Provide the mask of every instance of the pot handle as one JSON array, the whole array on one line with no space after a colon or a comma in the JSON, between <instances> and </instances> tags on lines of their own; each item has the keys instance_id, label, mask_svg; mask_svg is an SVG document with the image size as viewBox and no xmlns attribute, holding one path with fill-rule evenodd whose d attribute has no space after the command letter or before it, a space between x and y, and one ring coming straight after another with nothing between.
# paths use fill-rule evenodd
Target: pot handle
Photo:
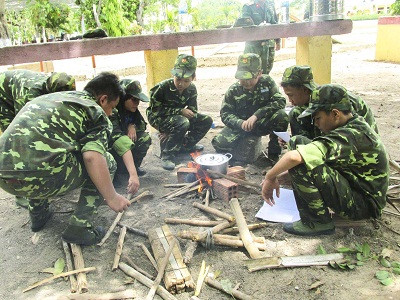
<instances>
[{"instance_id":1,"label":"pot handle","mask_svg":"<svg viewBox=\"0 0 400 300\"><path fill-rule=\"evenodd\" d=\"M228 156L228 161L234 156L230 153L226 153L224 154L227 158Z\"/></svg>"}]
</instances>

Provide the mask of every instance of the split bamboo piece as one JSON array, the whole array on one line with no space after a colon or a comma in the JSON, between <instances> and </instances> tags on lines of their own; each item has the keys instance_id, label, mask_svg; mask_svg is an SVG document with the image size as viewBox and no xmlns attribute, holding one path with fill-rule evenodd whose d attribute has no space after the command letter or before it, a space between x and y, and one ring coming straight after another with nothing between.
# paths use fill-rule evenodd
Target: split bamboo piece
<instances>
[{"instance_id":1,"label":"split bamboo piece","mask_svg":"<svg viewBox=\"0 0 400 300\"><path fill-rule=\"evenodd\" d=\"M67 271L72 271L74 270L72 260L69 244L62 240L63 249L65 254L66 259ZM71 275L69 276L70 282L70 289L71 293L76 293L78 288L77 285L77 281L75 275Z\"/></svg>"},{"instance_id":2,"label":"split bamboo piece","mask_svg":"<svg viewBox=\"0 0 400 300\"><path fill-rule=\"evenodd\" d=\"M123 212L119 212L117 216L105 235L101 241L96 245L101 246L106 242L106 241L109 237L121 219L125 212L124 210ZM145 191L133 199L131 201L130 199L132 195L128 195L128 201L129 199L131 204L138 201L142 198L146 197L147 196L154 196L149 191Z\"/></svg>"},{"instance_id":3,"label":"split bamboo piece","mask_svg":"<svg viewBox=\"0 0 400 300\"><path fill-rule=\"evenodd\" d=\"M134 245L141 247L143 251L148 258L155 269L157 271L158 271L158 267L156 262L153 256L148 249L143 243L134 243Z\"/></svg>"},{"instance_id":4,"label":"split bamboo piece","mask_svg":"<svg viewBox=\"0 0 400 300\"><path fill-rule=\"evenodd\" d=\"M208 234L209 230L210 232L211 230L212 234L215 234L221 231L222 230L232 226L235 223L233 222L225 221L215 226L208 230L204 231L201 234L200 232L199 239L201 240L206 238Z\"/></svg>"},{"instance_id":5,"label":"split bamboo piece","mask_svg":"<svg viewBox=\"0 0 400 300\"><path fill-rule=\"evenodd\" d=\"M253 230L267 227L268 225L267 223L263 222L262 223L248 224L248 226L247 226L249 230ZM239 231L238 227L230 227L232 228L227 228L221 231L222 234L231 233L235 233L239 232Z\"/></svg>"},{"instance_id":6,"label":"split bamboo piece","mask_svg":"<svg viewBox=\"0 0 400 300\"><path fill-rule=\"evenodd\" d=\"M123 291L113 293L93 294L80 294L70 295L63 297L57 299L60 300L90 300L94 299L99 300L105 300L132 299L136 299L137 297L137 292L132 289L128 289Z\"/></svg>"},{"instance_id":7,"label":"split bamboo piece","mask_svg":"<svg viewBox=\"0 0 400 300\"><path fill-rule=\"evenodd\" d=\"M219 224L224 221L203 220L193 219L189 219L169 218L165 218L164 221L165 223L170 224L182 224L196 226L200 226L211 227Z\"/></svg>"},{"instance_id":8,"label":"split bamboo piece","mask_svg":"<svg viewBox=\"0 0 400 300\"><path fill-rule=\"evenodd\" d=\"M202 263L198 278L195 291L195 296L199 296L205 279L209 271L210 266L205 267L205 262L203 259Z\"/></svg>"},{"instance_id":9,"label":"split bamboo piece","mask_svg":"<svg viewBox=\"0 0 400 300\"><path fill-rule=\"evenodd\" d=\"M150 288L152 286L153 282L153 281L137 271L133 268L129 266L122 262L120 264L119 262L119 267L124 273L133 278L134 278L144 285ZM157 288L156 292L162 299L167 300L178 300L173 295L169 293L166 289L159 285Z\"/></svg>"},{"instance_id":10,"label":"split bamboo piece","mask_svg":"<svg viewBox=\"0 0 400 300\"><path fill-rule=\"evenodd\" d=\"M206 192L204 203L205 206L209 206L210 193L210 189L207 189Z\"/></svg>"},{"instance_id":11,"label":"split bamboo piece","mask_svg":"<svg viewBox=\"0 0 400 300\"><path fill-rule=\"evenodd\" d=\"M226 213L214 208L203 205L201 203L195 202L193 204L194 207L199 208L199 209L204 211L222 218L228 220L229 222L233 222L235 220L234 217Z\"/></svg>"},{"instance_id":12,"label":"split bamboo piece","mask_svg":"<svg viewBox=\"0 0 400 300\"><path fill-rule=\"evenodd\" d=\"M169 188L176 188L180 187L178 188L184 187L190 184L191 183L176 183L172 184L164 184L164 187Z\"/></svg>"},{"instance_id":13,"label":"split bamboo piece","mask_svg":"<svg viewBox=\"0 0 400 300\"><path fill-rule=\"evenodd\" d=\"M190 240L188 240L186 246L186 248L185 253L183 259L185 264L190 264L191 260L193 257L195 251L196 251L198 243L194 241Z\"/></svg>"},{"instance_id":14,"label":"split bamboo piece","mask_svg":"<svg viewBox=\"0 0 400 300\"><path fill-rule=\"evenodd\" d=\"M239 228L239 232L241 239L251 258L258 258L262 257L262 255L258 248L255 244L249 230L245 219L240 206L239 202L237 198L231 198L230 203L231 209L235 217L237 226Z\"/></svg>"},{"instance_id":15,"label":"split bamboo piece","mask_svg":"<svg viewBox=\"0 0 400 300\"><path fill-rule=\"evenodd\" d=\"M178 196L186 193L192 189L193 188L197 186L200 180L196 180L196 181L175 191L174 191L171 193L169 193L161 197L161 199L164 198L168 200Z\"/></svg>"},{"instance_id":16,"label":"split bamboo piece","mask_svg":"<svg viewBox=\"0 0 400 300\"><path fill-rule=\"evenodd\" d=\"M135 264L128 256L124 255L123 254L123 259L131 266L139 272L152 280L156 279L154 278L156 277L148 273L144 270Z\"/></svg>"},{"instance_id":17,"label":"split bamboo piece","mask_svg":"<svg viewBox=\"0 0 400 300\"><path fill-rule=\"evenodd\" d=\"M190 188L188 188L184 190L171 195L165 198L167 200L168 200L181 196L185 194L190 193L194 191L197 191L200 187L200 185L195 185L197 186L194 186Z\"/></svg>"},{"instance_id":18,"label":"split bamboo piece","mask_svg":"<svg viewBox=\"0 0 400 300\"><path fill-rule=\"evenodd\" d=\"M166 254L161 263L159 266L159 268L157 276L152 285L148 294L147 295L146 300L152 300L161 281L164 274L165 269L170 259L171 254L176 243L176 239L169 245L169 249L166 252Z\"/></svg>"},{"instance_id":19,"label":"split bamboo piece","mask_svg":"<svg viewBox=\"0 0 400 300\"><path fill-rule=\"evenodd\" d=\"M392 167L398 172L400 173L400 166L395 160L391 159L390 158L389 162Z\"/></svg>"},{"instance_id":20,"label":"split bamboo piece","mask_svg":"<svg viewBox=\"0 0 400 300\"><path fill-rule=\"evenodd\" d=\"M23 293L33 289L37 287L50 282L58 278L64 277L75 274L79 274L93 271L97 268L93 267L89 267L87 268L79 269L62 273L59 274L45 279L38 282L30 286L22 291Z\"/></svg>"},{"instance_id":21,"label":"split bamboo piece","mask_svg":"<svg viewBox=\"0 0 400 300\"><path fill-rule=\"evenodd\" d=\"M112 270L113 271L114 271L119 268L118 267L118 266L122 252L124 241L127 229L125 226L121 229L117 245L113 263Z\"/></svg>"},{"instance_id":22,"label":"split bamboo piece","mask_svg":"<svg viewBox=\"0 0 400 300\"><path fill-rule=\"evenodd\" d=\"M70 244L73 257L74 261L74 265L75 269L84 269L85 267L82 251L80 246L76 244ZM77 279L78 293L85 293L88 291L88 287L86 275L85 273L80 273L77 275Z\"/></svg>"},{"instance_id":23,"label":"split bamboo piece","mask_svg":"<svg viewBox=\"0 0 400 300\"><path fill-rule=\"evenodd\" d=\"M252 182L245 180L243 180L233 176L223 174L219 172L212 170L208 169L207 172L211 174L216 175L220 177L222 177L238 184L241 185L253 187L260 189L260 193L261 192L261 188L260 184Z\"/></svg>"},{"instance_id":24,"label":"split bamboo piece","mask_svg":"<svg viewBox=\"0 0 400 300\"><path fill-rule=\"evenodd\" d=\"M218 281L209 277L207 277L206 276L205 281L208 285L217 289L225 293L230 294L230 293L226 291ZM254 298L250 296L236 290L232 290L231 293L231 294L235 299L246 300L251 300Z\"/></svg>"}]
</instances>

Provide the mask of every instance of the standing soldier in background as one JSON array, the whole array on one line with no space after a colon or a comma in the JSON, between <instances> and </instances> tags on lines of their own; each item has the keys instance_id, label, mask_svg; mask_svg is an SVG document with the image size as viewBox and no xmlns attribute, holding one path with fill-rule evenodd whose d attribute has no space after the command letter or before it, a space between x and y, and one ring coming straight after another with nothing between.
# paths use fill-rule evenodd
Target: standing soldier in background
<instances>
[{"instance_id":1,"label":"standing soldier in background","mask_svg":"<svg viewBox=\"0 0 400 300\"><path fill-rule=\"evenodd\" d=\"M55 92L75 90L75 79L71 76L64 73L52 73L51 75L27 70L13 70L0 73L0 128L2 132L4 132L17 114L26 103L39 96ZM28 202L26 198L16 197L16 204L22 207L28 207Z\"/></svg>"},{"instance_id":2,"label":"standing soldier in background","mask_svg":"<svg viewBox=\"0 0 400 300\"><path fill-rule=\"evenodd\" d=\"M242 9L242 18L250 17L253 21L255 25L272 24L277 24L278 20L273 0L255 0L250 4L245 4ZM273 40L268 40L250 41L246 42L245 47L244 53L254 53L258 54L261 58L262 62L262 70L263 74L269 74L273 66L274 59L275 55L275 49L280 50L280 38Z\"/></svg>"}]
</instances>

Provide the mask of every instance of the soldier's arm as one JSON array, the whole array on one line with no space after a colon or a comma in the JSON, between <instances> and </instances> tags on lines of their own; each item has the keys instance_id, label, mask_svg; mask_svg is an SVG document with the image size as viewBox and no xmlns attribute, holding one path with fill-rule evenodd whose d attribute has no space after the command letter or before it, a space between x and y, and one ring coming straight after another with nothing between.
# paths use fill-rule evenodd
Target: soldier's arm
<instances>
[{"instance_id":1,"label":"soldier's arm","mask_svg":"<svg viewBox=\"0 0 400 300\"><path fill-rule=\"evenodd\" d=\"M271 81L268 85L268 88L270 92L270 98L268 102L267 102L253 114L260 118L264 116L268 113L272 111L275 111L284 108L286 104L286 100L279 91L279 90L275 82Z\"/></svg>"},{"instance_id":2,"label":"soldier's arm","mask_svg":"<svg viewBox=\"0 0 400 300\"><path fill-rule=\"evenodd\" d=\"M242 8L242 17L248 17L252 18L252 11L249 5L245 4Z\"/></svg>"},{"instance_id":3,"label":"soldier's arm","mask_svg":"<svg viewBox=\"0 0 400 300\"><path fill-rule=\"evenodd\" d=\"M124 197L116 192L114 187L112 183L106 160L104 156L100 153L95 151L85 151L83 154L83 160L87 171L90 178L111 209L117 212L121 212L125 210L130 206L130 202Z\"/></svg>"},{"instance_id":4,"label":"soldier's arm","mask_svg":"<svg viewBox=\"0 0 400 300\"><path fill-rule=\"evenodd\" d=\"M164 85L157 85L150 90L150 106L149 106L151 113L155 116L160 116L179 115L181 111L181 108L171 107L165 105L165 101L167 96L166 90L168 87L167 83Z\"/></svg>"},{"instance_id":5,"label":"soldier's arm","mask_svg":"<svg viewBox=\"0 0 400 300\"><path fill-rule=\"evenodd\" d=\"M132 195L136 193L138 190L140 186L140 184L135 165L133 158L132 151L127 151L122 157L124 163L128 171L129 175L129 179L127 189L128 193L132 194Z\"/></svg>"},{"instance_id":6,"label":"soldier's arm","mask_svg":"<svg viewBox=\"0 0 400 300\"><path fill-rule=\"evenodd\" d=\"M235 101L232 89L229 89L225 95L225 97L222 104L220 112L221 119L222 121L225 125L234 129L242 130L241 126L244 121L235 114L235 108L233 103Z\"/></svg>"},{"instance_id":7,"label":"soldier's arm","mask_svg":"<svg viewBox=\"0 0 400 300\"><path fill-rule=\"evenodd\" d=\"M187 108L191 110L192 112L196 113L198 112L197 97L197 91L196 87L192 84L190 87L190 96L187 102Z\"/></svg>"}]
</instances>

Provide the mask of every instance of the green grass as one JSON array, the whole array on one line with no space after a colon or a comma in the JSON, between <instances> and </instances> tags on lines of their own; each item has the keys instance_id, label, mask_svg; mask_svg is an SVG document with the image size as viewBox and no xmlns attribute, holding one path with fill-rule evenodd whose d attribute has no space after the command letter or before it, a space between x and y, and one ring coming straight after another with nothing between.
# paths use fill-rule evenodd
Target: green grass
<instances>
[{"instance_id":1,"label":"green grass","mask_svg":"<svg viewBox=\"0 0 400 300\"><path fill-rule=\"evenodd\" d=\"M380 14L356 14L348 17L353 21L362 20L376 20L380 17L386 16L388 15Z\"/></svg>"}]
</instances>

